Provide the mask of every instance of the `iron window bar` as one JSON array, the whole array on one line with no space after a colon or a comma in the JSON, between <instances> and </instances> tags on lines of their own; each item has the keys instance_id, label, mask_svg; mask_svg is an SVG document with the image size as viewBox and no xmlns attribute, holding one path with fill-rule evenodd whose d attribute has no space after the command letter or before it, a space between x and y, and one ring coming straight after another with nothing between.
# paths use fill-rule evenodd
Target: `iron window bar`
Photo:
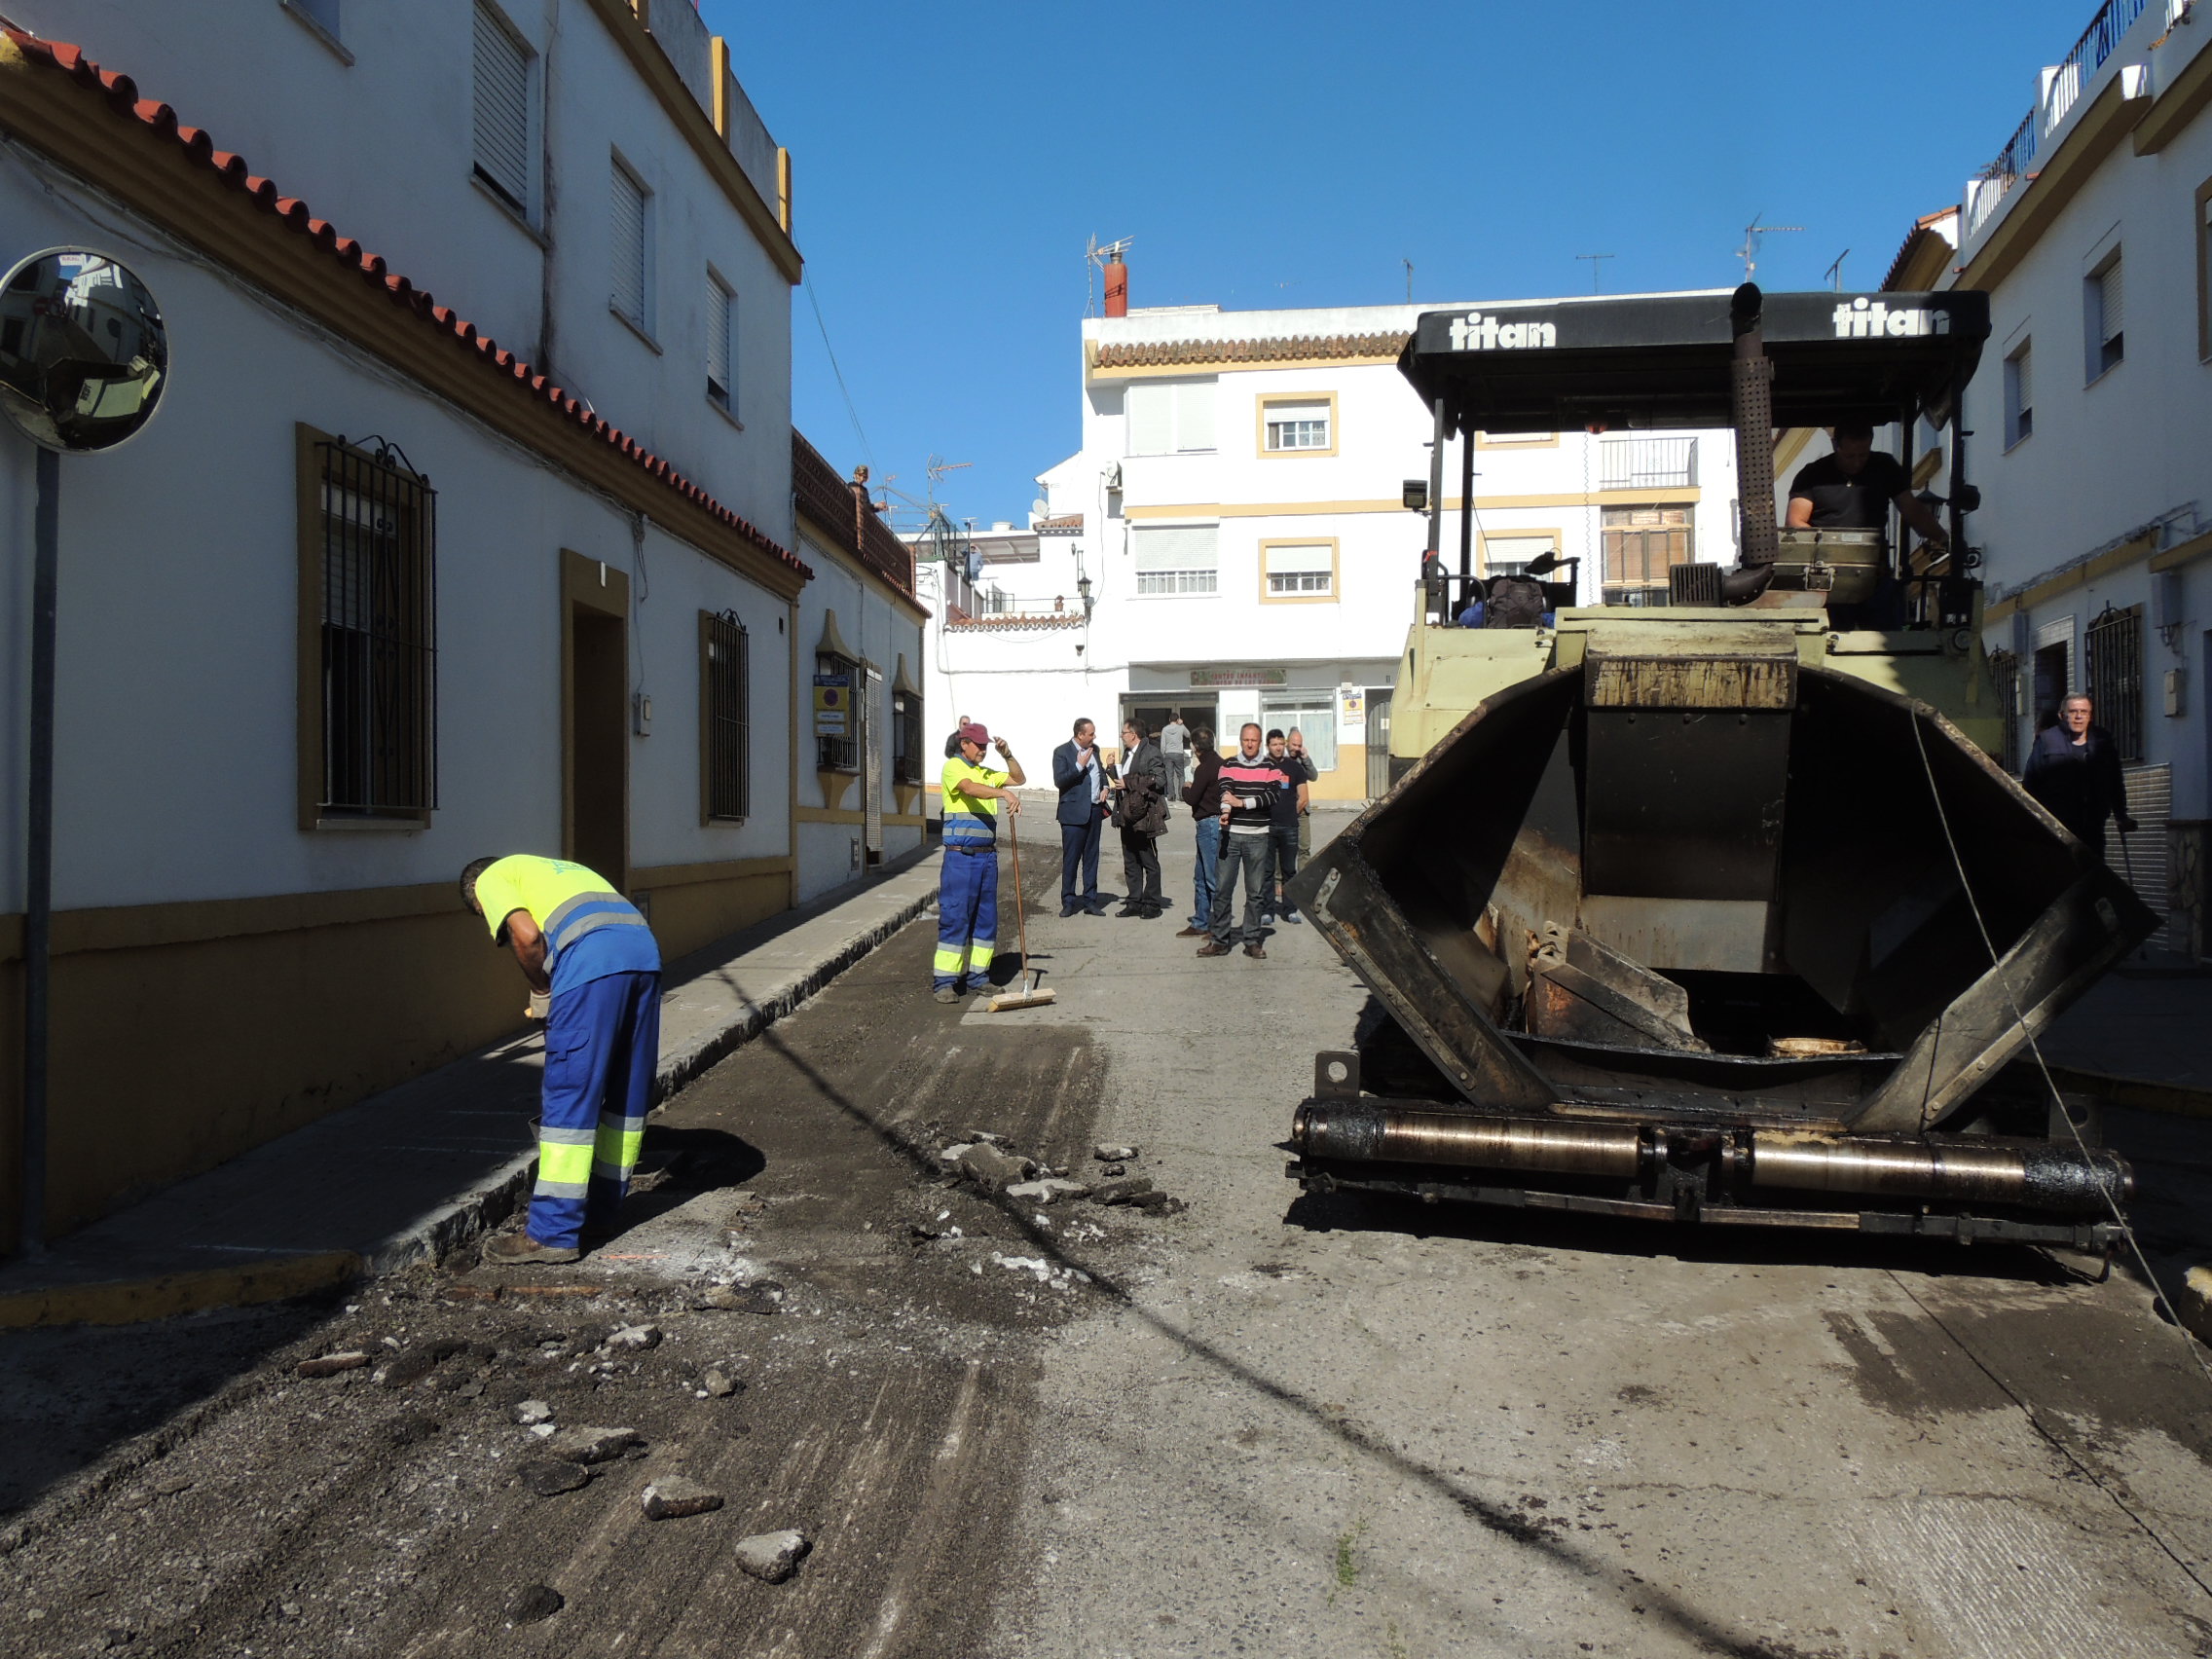
<instances>
[{"instance_id":1,"label":"iron window bar","mask_svg":"<svg viewBox=\"0 0 2212 1659\"><path fill-rule=\"evenodd\" d=\"M708 817L713 820L743 820L750 815L750 746L749 634L733 610L707 615L706 688L708 769Z\"/></svg>"}]
</instances>

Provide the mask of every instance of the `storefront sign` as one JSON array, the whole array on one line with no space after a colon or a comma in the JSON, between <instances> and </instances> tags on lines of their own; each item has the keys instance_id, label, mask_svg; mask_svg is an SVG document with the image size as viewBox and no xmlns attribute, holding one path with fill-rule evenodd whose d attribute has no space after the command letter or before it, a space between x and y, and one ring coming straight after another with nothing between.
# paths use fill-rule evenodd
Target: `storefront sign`
<instances>
[{"instance_id":1,"label":"storefront sign","mask_svg":"<svg viewBox=\"0 0 2212 1659\"><path fill-rule=\"evenodd\" d=\"M1280 686L1287 684L1288 672L1281 668L1208 668L1190 670L1190 682L1193 688L1224 688Z\"/></svg>"}]
</instances>

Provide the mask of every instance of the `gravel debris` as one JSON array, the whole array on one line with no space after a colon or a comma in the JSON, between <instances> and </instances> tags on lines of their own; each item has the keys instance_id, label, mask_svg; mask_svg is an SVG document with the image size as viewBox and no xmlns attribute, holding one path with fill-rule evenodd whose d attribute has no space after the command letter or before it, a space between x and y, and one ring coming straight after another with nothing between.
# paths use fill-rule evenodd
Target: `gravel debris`
<instances>
[{"instance_id":1,"label":"gravel debris","mask_svg":"<svg viewBox=\"0 0 2212 1659\"><path fill-rule=\"evenodd\" d=\"M579 1489L589 1483L593 1476L590 1469L577 1463L546 1459L532 1459L521 1464L516 1471L521 1484L538 1496L548 1497Z\"/></svg>"},{"instance_id":2,"label":"gravel debris","mask_svg":"<svg viewBox=\"0 0 2212 1659\"><path fill-rule=\"evenodd\" d=\"M632 1446L643 1444L642 1438L634 1427L578 1426L562 1429L545 1442L544 1452L552 1457L579 1464L592 1464L607 1461L621 1456Z\"/></svg>"},{"instance_id":3,"label":"gravel debris","mask_svg":"<svg viewBox=\"0 0 2212 1659\"><path fill-rule=\"evenodd\" d=\"M324 1378L366 1367L370 1362L370 1356L364 1351L355 1349L332 1353L301 1361L295 1368L296 1374L304 1378Z\"/></svg>"},{"instance_id":4,"label":"gravel debris","mask_svg":"<svg viewBox=\"0 0 2212 1659\"><path fill-rule=\"evenodd\" d=\"M790 1578L797 1563L810 1549L809 1541L796 1530L786 1530L750 1536L740 1541L732 1552L738 1567L752 1576L769 1583L780 1583Z\"/></svg>"}]
</instances>

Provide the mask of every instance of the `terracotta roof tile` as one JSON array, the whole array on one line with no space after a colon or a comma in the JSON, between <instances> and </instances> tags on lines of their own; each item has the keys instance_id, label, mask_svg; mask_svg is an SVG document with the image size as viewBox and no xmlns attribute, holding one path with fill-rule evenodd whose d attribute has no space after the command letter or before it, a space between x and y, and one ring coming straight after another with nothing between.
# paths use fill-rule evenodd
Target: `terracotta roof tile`
<instances>
[{"instance_id":1,"label":"terracotta roof tile","mask_svg":"<svg viewBox=\"0 0 2212 1659\"><path fill-rule=\"evenodd\" d=\"M648 474L732 529L765 552L811 580L812 571L800 559L608 422L478 329L352 239L342 237L328 221L315 217L303 200L283 195L272 179L252 174L243 157L217 149L205 130L184 125L169 104L142 98L131 76L103 70L77 46L45 40L11 27L4 32L29 62L65 74L90 94L101 97L119 118L138 122L159 136L174 141L191 159L244 195L287 230L304 237L334 258L341 270L382 288L392 302L476 355L487 370L512 380L522 394L544 401L616 449Z\"/></svg>"},{"instance_id":2,"label":"terracotta roof tile","mask_svg":"<svg viewBox=\"0 0 2212 1659\"><path fill-rule=\"evenodd\" d=\"M1086 619L1081 608L1064 612L1027 612L983 616L968 616L955 611L948 614L945 625L948 630L1008 632L1040 629L1068 629L1082 626Z\"/></svg>"},{"instance_id":3,"label":"terracotta roof tile","mask_svg":"<svg viewBox=\"0 0 2212 1659\"><path fill-rule=\"evenodd\" d=\"M1278 339L1190 341L1102 345L1098 351L1097 368L1121 368L1366 358L1396 358L1410 336L1402 331L1365 335L1301 336Z\"/></svg>"},{"instance_id":4,"label":"terracotta roof tile","mask_svg":"<svg viewBox=\"0 0 2212 1659\"><path fill-rule=\"evenodd\" d=\"M1045 518L1040 520L1033 529L1040 535L1060 535L1081 534L1084 526L1084 515L1079 513Z\"/></svg>"}]
</instances>

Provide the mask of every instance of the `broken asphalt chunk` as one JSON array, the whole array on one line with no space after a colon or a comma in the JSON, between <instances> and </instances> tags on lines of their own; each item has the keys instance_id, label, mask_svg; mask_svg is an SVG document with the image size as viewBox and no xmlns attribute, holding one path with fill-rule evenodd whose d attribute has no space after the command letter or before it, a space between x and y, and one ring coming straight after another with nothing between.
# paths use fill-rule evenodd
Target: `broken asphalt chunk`
<instances>
[{"instance_id":1,"label":"broken asphalt chunk","mask_svg":"<svg viewBox=\"0 0 2212 1659\"><path fill-rule=\"evenodd\" d=\"M1055 1176L1037 1180L1011 1184L1005 1190L1006 1196L1013 1198L1050 1204L1065 1199L1080 1198L1088 1195L1091 1188L1086 1183Z\"/></svg>"},{"instance_id":2,"label":"broken asphalt chunk","mask_svg":"<svg viewBox=\"0 0 2212 1659\"><path fill-rule=\"evenodd\" d=\"M745 1286L720 1285L712 1287L701 1296L694 1305L700 1310L731 1311L769 1314L779 1312L785 1294L784 1288L778 1281L763 1279Z\"/></svg>"},{"instance_id":3,"label":"broken asphalt chunk","mask_svg":"<svg viewBox=\"0 0 2212 1659\"><path fill-rule=\"evenodd\" d=\"M1092 1202L1108 1205L1127 1203L1154 1191L1153 1183L1148 1177L1130 1176L1101 1182L1092 1187L1089 1196Z\"/></svg>"},{"instance_id":4,"label":"broken asphalt chunk","mask_svg":"<svg viewBox=\"0 0 2212 1659\"><path fill-rule=\"evenodd\" d=\"M658 1346L663 1335L656 1325L629 1325L615 1329L607 1339L605 1346L617 1351L634 1352L647 1350Z\"/></svg>"},{"instance_id":5,"label":"broken asphalt chunk","mask_svg":"<svg viewBox=\"0 0 2212 1659\"><path fill-rule=\"evenodd\" d=\"M988 1192L999 1193L1014 1184L1024 1181L1032 1171L1029 1161L1003 1152L992 1146L977 1144L970 1147L960 1160L961 1168Z\"/></svg>"},{"instance_id":6,"label":"broken asphalt chunk","mask_svg":"<svg viewBox=\"0 0 2212 1659\"><path fill-rule=\"evenodd\" d=\"M781 1583L791 1576L797 1563L810 1549L809 1541L797 1530L786 1530L746 1537L735 1546L733 1556L739 1567L750 1575L768 1583Z\"/></svg>"},{"instance_id":7,"label":"broken asphalt chunk","mask_svg":"<svg viewBox=\"0 0 2212 1659\"><path fill-rule=\"evenodd\" d=\"M512 1411L513 1421L523 1426L533 1426L553 1420L555 1415L553 1407L546 1401L539 1399L526 1399L517 1404Z\"/></svg>"},{"instance_id":8,"label":"broken asphalt chunk","mask_svg":"<svg viewBox=\"0 0 2212 1659\"><path fill-rule=\"evenodd\" d=\"M1103 1163L1124 1162L1135 1160L1139 1155L1139 1149L1133 1146L1118 1146L1101 1144L1094 1147L1092 1157Z\"/></svg>"},{"instance_id":9,"label":"broken asphalt chunk","mask_svg":"<svg viewBox=\"0 0 2212 1659\"><path fill-rule=\"evenodd\" d=\"M659 1478L645 1488L641 1495L642 1506L646 1519L655 1521L692 1516L719 1510L723 1504L723 1495L680 1475Z\"/></svg>"},{"instance_id":10,"label":"broken asphalt chunk","mask_svg":"<svg viewBox=\"0 0 2212 1659\"><path fill-rule=\"evenodd\" d=\"M349 1350L322 1355L298 1362L296 1374L304 1378L323 1378L366 1367L370 1362L370 1356L362 1350Z\"/></svg>"},{"instance_id":11,"label":"broken asphalt chunk","mask_svg":"<svg viewBox=\"0 0 2212 1659\"><path fill-rule=\"evenodd\" d=\"M373 1374L373 1381L387 1388L396 1389L407 1386L428 1375L447 1359L463 1350L466 1345L455 1339L440 1339L413 1345L402 1349Z\"/></svg>"},{"instance_id":12,"label":"broken asphalt chunk","mask_svg":"<svg viewBox=\"0 0 2212 1659\"><path fill-rule=\"evenodd\" d=\"M541 1621L561 1611L565 1605L565 1599L557 1590L542 1584L533 1584L519 1591L508 1603L504 1616L507 1624L516 1625Z\"/></svg>"},{"instance_id":13,"label":"broken asphalt chunk","mask_svg":"<svg viewBox=\"0 0 2212 1659\"><path fill-rule=\"evenodd\" d=\"M740 1383L719 1367L710 1367L700 1378L701 1390L710 1397L725 1398L737 1393Z\"/></svg>"},{"instance_id":14,"label":"broken asphalt chunk","mask_svg":"<svg viewBox=\"0 0 2212 1659\"><path fill-rule=\"evenodd\" d=\"M576 1463L546 1459L532 1459L521 1464L516 1471L521 1484L538 1496L548 1497L579 1489L592 1480L592 1470Z\"/></svg>"},{"instance_id":15,"label":"broken asphalt chunk","mask_svg":"<svg viewBox=\"0 0 2212 1659\"><path fill-rule=\"evenodd\" d=\"M617 1457L634 1445L642 1444L642 1438L635 1428L578 1425L558 1431L545 1442L544 1451L551 1457L578 1464L594 1464Z\"/></svg>"}]
</instances>

